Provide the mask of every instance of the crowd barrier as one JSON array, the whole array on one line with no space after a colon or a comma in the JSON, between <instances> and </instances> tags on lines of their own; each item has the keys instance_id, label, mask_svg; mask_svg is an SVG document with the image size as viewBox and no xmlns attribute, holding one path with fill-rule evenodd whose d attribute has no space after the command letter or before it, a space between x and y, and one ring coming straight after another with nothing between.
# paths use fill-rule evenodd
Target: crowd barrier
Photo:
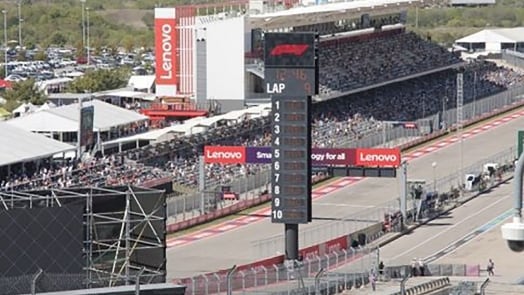
<instances>
[{"instance_id":1,"label":"crowd barrier","mask_svg":"<svg viewBox=\"0 0 524 295\"><path fill-rule=\"evenodd\" d=\"M430 282L423 283L406 289L402 292L403 291L396 292L390 295L416 295L427 294L441 289L447 287L451 285L450 282L449 278L445 277L447 278L442 278L430 281Z\"/></svg>"}]
</instances>

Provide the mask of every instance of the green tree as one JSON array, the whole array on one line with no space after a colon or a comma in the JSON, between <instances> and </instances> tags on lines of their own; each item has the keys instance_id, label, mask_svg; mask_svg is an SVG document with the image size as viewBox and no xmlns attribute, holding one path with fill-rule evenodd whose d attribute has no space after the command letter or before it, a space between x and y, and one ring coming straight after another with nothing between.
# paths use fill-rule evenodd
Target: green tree
<instances>
[{"instance_id":1,"label":"green tree","mask_svg":"<svg viewBox=\"0 0 524 295\"><path fill-rule=\"evenodd\" d=\"M87 72L84 76L76 79L68 85L69 91L76 93L93 92L103 91L108 90L121 88L126 86L130 75L129 71L125 69L119 69L115 70L96 70Z\"/></svg>"},{"instance_id":2,"label":"green tree","mask_svg":"<svg viewBox=\"0 0 524 295\"><path fill-rule=\"evenodd\" d=\"M3 97L7 100L6 104L8 111L11 111L10 107L15 106L15 107L21 103L25 102L29 102L36 105L41 105L47 101L47 96L41 91L37 87L34 79L28 79L20 82L13 83L12 88L7 90L6 91Z\"/></svg>"}]
</instances>

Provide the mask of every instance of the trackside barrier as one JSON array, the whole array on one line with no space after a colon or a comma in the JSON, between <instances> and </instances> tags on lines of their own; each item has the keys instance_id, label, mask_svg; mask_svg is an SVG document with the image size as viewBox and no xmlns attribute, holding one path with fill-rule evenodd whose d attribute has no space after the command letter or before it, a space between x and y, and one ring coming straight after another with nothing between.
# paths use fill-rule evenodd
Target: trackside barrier
<instances>
[{"instance_id":1,"label":"trackside barrier","mask_svg":"<svg viewBox=\"0 0 524 295\"><path fill-rule=\"evenodd\" d=\"M434 280L414 286L398 292L393 293L392 295L414 295L425 294L436 291L445 287L447 287L451 285L448 277L444 278L442 278Z\"/></svg>"}]
</instances>

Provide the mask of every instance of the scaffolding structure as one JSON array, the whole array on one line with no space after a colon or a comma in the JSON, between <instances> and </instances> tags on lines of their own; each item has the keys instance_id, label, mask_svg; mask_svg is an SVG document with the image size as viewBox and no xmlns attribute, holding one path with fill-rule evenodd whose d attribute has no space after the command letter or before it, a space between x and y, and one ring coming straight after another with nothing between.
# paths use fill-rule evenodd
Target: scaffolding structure
<instances>
[{"instance_id":1,"label":"scaffolding structure","mask_svg":"<svg viewBox=\"0 0 524 295\"><path fill-rule=\"evenodd\" d=\"M76 259L80 256L83 261L81 273L55 273L47 277L54 281L41 283L46 286L36 290L41 292L137 284L162 283L166 281L166 234L165 230L166 222L165 196L163 191L138 187L124 186L110 188L94 187L21 192L0 192L0 215L8 216L19 210L37 209L28 212L43 212L48 208L57 212L61 208L74 213L69 213L73 220L75 212L83 211L81 222L77 222L83 234L82 249L70 249ZM62 228L59 223L67 222L56 219L45 231L51 236L55 233L59 236ZM17 250L24 259L33 255L42 255L33 253L24 253L24 247L20 246ZM20 228L20 222L13 220L12 226ZM46 274L46 265L40 265L41 270ZM78 208L74 212L66 208ZM27 222L40 222L36 219ZM63 252L54 255L65 255ZM41 215L49 216L49 212ZM8 223L2 227L10 227ZM27 290L14 290L22 292ZM72 235L76 234L70 230Z\"/></svg>"}]
</instances>

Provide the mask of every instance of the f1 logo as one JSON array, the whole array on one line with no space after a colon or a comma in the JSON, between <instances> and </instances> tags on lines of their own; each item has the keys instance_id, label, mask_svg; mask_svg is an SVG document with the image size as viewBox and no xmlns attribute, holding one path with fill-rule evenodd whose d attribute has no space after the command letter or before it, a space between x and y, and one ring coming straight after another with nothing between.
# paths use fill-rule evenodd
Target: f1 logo
<instances>
[{"instance_id":1,"label":"f1 logo","mask_svg":"<svg viewBox=\"0 0 524 295\"><path fill-rule=\"evenodd\" d=\"M309 47L309 45L305 44L278 44L280 45L276 45L271 51L270 54L271 56L292 55L299 57L303 55Z\"/></svg>"}]
</instances>

